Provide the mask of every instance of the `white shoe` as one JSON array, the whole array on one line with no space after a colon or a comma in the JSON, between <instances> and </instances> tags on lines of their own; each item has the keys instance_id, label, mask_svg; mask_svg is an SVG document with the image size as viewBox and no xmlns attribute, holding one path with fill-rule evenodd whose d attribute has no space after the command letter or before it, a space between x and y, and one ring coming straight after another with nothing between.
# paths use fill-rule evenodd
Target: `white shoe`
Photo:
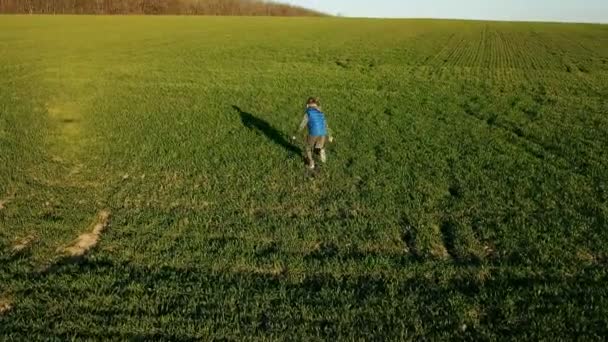
<instances>
[{"instance_id":1,"label":"white shoe","mask_svg":"<svg viewBox=\"0 0 608 342\"><path fill-rule=\"evenodd\" d=\"M315 166L315 164L312 160L307 166L308 169L310 170L314 170Z\"/></svg>"},{"instance_id":2,"label":"white shoe","mask_svg":"<svg viewBox=\"0 0 608 342\"><path fill-rule=\"evenodd\" d=\"M324 149L321 149L319 153L320 160L322 163L326 163L327 159L327 157Z\"/></svg>"}]
</instances>

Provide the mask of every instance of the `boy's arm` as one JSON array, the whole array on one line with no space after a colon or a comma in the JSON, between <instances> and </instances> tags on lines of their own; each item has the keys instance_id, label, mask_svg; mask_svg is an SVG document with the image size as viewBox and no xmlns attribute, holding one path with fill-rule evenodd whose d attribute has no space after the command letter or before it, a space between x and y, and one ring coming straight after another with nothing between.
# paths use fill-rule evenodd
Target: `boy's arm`
<instances>
[{"instance_id":1,"label":"boy's arm","mask_svg":"<svg viewBox=\"0 0 608 342\"><path fill-rule=\"evenodd\" d=\"M295 141L296 139L296 134L299 133L307 126L308 122L308 115L306 114L304 114L304 116L300 125L296 133L295 132L291 139Z\"/></svg>"},{"instance_id":2,"label":"boy's arm","mask_svg":"<svg viewBox=\"0 0 608 342\"><path fill-rule=\"evenodd\" d=\"M304 114L304 116L302 120L298 129L298 133L300 132L307 126L308 122L308 115L306 114Z\"/></svg>"}]
</instances>

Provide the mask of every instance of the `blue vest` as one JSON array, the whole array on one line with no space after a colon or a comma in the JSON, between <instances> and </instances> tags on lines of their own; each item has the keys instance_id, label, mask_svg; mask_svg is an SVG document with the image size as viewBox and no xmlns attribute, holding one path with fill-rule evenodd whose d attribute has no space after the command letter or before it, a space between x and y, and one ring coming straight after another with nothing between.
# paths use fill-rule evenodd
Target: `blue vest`
<instances>
[{"instance_id":1,"label":"blue vest","mask_svg":"<svg viewBox=\"0 0 608 342\"><path fill-rule=\"evenodd\" d=\"M311 107L307 108L306 112L308 116L308 130L310 136L327 136L327 131L325 118L324 114L317 108Z\"/></svg>"}]
</instances>

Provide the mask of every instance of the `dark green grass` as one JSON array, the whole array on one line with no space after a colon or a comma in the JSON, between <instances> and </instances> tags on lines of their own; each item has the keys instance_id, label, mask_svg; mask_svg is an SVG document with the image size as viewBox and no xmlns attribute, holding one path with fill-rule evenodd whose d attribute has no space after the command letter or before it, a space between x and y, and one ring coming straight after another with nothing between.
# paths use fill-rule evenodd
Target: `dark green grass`
<instances>
[{"instance_id":1,"label":"dark green grass","mask_svg":"<svg viewBox=\"0 0 608 342\"><path fill-rule=\"evenodd\" d=\"M608 324L607 261L608 168L608 51L606 26L442 21L155 17L1 17L0 38L0 200L8 200L0 212L0 299L11 301L13 309L0 317L0 333L7 338L176 339L242 338L491 339L603 338ZM298 148L287 140L301 119L303 101L310 95L320 96L337 142L329 147L329 162L314 179L305 172ZM112 212L111 224L98 245L82 260L64 260L56 250L86 231L101 209ZM18 239L35 236L33 245L18 255L10 251Z\"/></svg>"}]
</instances>

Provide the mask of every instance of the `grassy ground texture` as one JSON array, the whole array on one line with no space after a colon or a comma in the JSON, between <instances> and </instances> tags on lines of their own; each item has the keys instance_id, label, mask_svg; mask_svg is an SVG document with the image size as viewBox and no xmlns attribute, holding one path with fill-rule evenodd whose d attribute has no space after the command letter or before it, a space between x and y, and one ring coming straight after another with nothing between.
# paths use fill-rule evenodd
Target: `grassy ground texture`
<instances>
[{"instance_id":1,"label":"grassy ground texture","mask_svg":"<svg viewBox=\"0 0 608 342\"><path fill-rule=\"evenodd\" d=\"M608 26L408 20L286 19L276 18L0 16L0 335L5 339L146 339L165 340L230 339L495 339L604 338L608 333L608 229ZM300 143L287 140L298 125L307 96L319 96L337 141L328 150L329 162L315 178L305 173ZM75 257L70 251L81 246L85 255Z\"/></svg>"}]
</instances>

